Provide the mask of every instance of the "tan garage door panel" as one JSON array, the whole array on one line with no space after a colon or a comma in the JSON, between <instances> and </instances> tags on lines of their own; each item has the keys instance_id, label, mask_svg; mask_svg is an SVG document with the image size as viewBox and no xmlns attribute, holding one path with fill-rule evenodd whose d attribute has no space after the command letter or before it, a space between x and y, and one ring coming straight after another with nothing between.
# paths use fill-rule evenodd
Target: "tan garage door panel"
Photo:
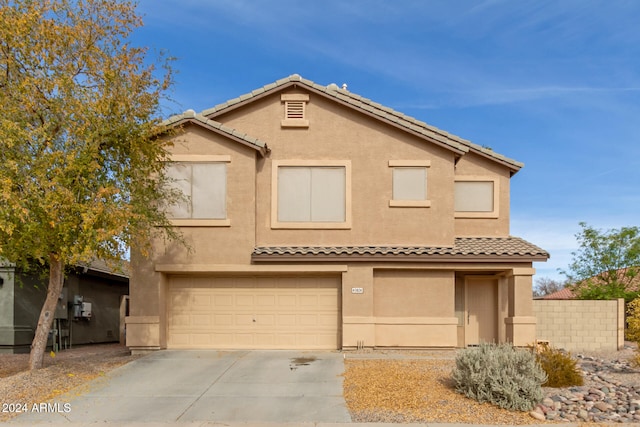
<instances>
[{"instance_id":1,"label":"tan garage door panel","mask_svg":"<svg viewBox=\"0 0 640 427\"><path fill-rule=\"evenodd\" d=\"M260 277L197 277L175 276L170 279L168 302L168 346L172 348L234 348L279 349L335 349L339 347L339 278L317 277L292 277L282 278Z\"/></svg>"}]
</instances>

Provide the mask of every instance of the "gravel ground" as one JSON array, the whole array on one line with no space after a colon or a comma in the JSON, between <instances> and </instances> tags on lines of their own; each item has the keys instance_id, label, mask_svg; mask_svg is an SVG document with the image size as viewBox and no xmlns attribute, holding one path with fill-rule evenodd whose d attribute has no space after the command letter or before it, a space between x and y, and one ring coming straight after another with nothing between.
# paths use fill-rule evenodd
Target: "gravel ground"
<instances>
[{"instance_id":1,"label":"gravel ground","mask_svg":"<svg viewBox=\"0 0 640 427\"><path fill-rule=\"evenodd\" d=\"M481 404L454 391L454 386L450 374L455 364L455 360L405 360L401 359L389 360L352 360L346 360L346 368L344 386L344 395L354 422L388 422L407 423L414 422L496 424L518 425L537 422L524 412L510 412L486 403Z\"/></svg>"},{"instance_id":2,"label":"gravel ground","mask_svg":"<svg viewBox=\"0 0 640 427\"><path fill-rule=\"evenodd\" d=\"M140 356L131 356L127 348L118 344L105 344L79 347L57 353L52 358L49 353L45 355L45 367L32 372L28 370L28 354L0 354L0 404L26 404L29 408L34 404L42 403L59 395L82 385L98 377L115 368L135 359ZM4 411L0 407L0 422L5 421L17 414ZM81 395L82 387L75 391Z\"/></svg>"},{"instance_id":3,"label":"gravel ground","mask_svg":"<svg viewBox=\"0 0 640 427\"><path fill-rule=\"evenodd\" d=\"M542 423L530 416L528 412L508 411L487 403L481 404L456 392L450 375L455 363L455 351L365 351L347 353L345 365L344 395L354 422L442 423L460 423L506 425L537 424ZM629 346L621 351L589 353L585 355L607 360L626 360L633 355L633 347ZM629 375L612 373L611 376L622 382L640 384L640 374ZM557 389L544 389L550 392Z\"/></svg>"}]
</instances>

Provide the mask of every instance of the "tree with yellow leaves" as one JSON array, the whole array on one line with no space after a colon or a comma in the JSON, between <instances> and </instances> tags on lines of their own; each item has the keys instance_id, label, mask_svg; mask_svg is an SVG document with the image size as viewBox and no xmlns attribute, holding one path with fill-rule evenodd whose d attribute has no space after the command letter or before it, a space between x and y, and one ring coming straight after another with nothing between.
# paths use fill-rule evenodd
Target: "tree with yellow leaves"
<instances>
[{"instance_id":1,"label":"tree with yellow leaves","mask_svg":"<svg viewBox=\"0 0 640 427\"><path fill-rule=\"evenodd\" d=\"M158 234L170 239L181 238L171 227L156 200L175 200L178 196L166 184L163 162L168 159L166 143L156 137L161 117L160 102L172 84L171 60L161 55L149 61L147 49L130 45L129 37L142 23L131 1L101 0L0 0L0 257L25 269L36 263L49 270L48 289L31 349L30 369L42 368L43 358L57 300L63 286L65 267L85 263L97 258L115 263L125 258L131 244L144 251Z\"/></svg>"}]
</instances>

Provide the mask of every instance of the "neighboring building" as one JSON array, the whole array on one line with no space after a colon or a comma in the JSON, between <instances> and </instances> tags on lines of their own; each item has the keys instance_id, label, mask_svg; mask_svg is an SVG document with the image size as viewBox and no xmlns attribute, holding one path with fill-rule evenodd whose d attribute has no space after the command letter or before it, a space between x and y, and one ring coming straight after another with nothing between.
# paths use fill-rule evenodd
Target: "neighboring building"
<instances>
[{"instance_id":1,"label":"neighboring building","mask_svg":"<svg viewBox=\"0 0 640 427\"><path fill-rule=\"evenodd\" d=\"M546 261L549 253L509 233L510 178L521 169L522 164L333 85L321 86L295 74L198 114L190 110L165 122L180 132L173 135L172 163L167 166L176 184L189 198L189 203L167 208L181 230L192 252L178 245L159 247L152 259L132 256L130 316L127 320L127 345L134 351L169 348L330 349L365 347L462 347L486 341L509 342L522 346L535 341L536 322L532 310L532 261Z\"/></svg>"},{"instance_id":2,"label":"neighboring building","mask_svg":"<svg viewBox=\"0 0 640 427\"><path fill-rule=\"evenodd\" d=\"M575 296L571 289L567 288L564 288L560 290L547 295L541 296L535 299L548 300L566 300L575 299Z\"/></svg>"},{"instance_id":3,"label":"neighboring building","mask_svg":"<svg viewBox=\"0 0 640 427\"><path fill-rule=\"evenodd\" d=\"M128 295L129 281L127 273L116 273L102 262L96 261L85 267L76 267L66 275L63 290L57 307L49 344L54 349L64 349L75 345L86 344L116 342L120 341L120 311L123 298ZM11 265L3 264L0 268L0 353L20 353L29 352L41 310L46 296L48 279L35 274L25 274Z\"/></svg>"},{"instance_id":4,"label":"neighboring building","mask_svg":"<svg viewBox=\"0 0 640 427\"><path fill-rule=\"evenodd\" d=\"M557 300L572 299L578 299L576 295L576 290L580 288L581 285L586 285L589 281L595 284L599 283L605 287L607 282L604 277L608 273L602 273L595 276L588 280L571 284L564 288L556 292L536 298L537 299ZM612 270L612 275L616 275L621 283L623 283L627 292L636 292L640 291L640 274L631 277L627 276L628 272L628 268L623 268L616 270Z\"/></svg>"},{"instance_id":5,"label":"neighboring building","mask_svg":"<svg viewBox=\"0 0 640 427\"><path fill-rule=\"evenodd\" d=\"M593 285L596 289L598 285L606 287L615 280L617 280L624 290L624 292L632 295L635 293L640 293L640 267L630 267L632 266L603 272L587 280L577 282L571 286L576 294L580 294L583 287L588 289Z\"/></svg>"}]
</instances>

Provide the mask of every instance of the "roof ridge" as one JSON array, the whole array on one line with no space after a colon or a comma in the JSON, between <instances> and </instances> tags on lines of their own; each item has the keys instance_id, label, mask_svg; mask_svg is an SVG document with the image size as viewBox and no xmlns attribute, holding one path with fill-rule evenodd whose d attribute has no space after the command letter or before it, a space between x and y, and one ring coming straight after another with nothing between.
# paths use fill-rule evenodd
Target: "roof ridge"
<instances>
[{"instance_id":1,"label":"roof ridge","mask_svg":"<svg viewBox=\"0 0 640 427\"><path fill-rule=\"evenodd\" d=\"M466 143L474 144L472 142L466 139L429 124L421 120L390 107L344 89L336 88L336 92L349 96L375 108L383 111L430 130L448 138Z\"/></svg>"},{"instance_id":2,"label":"roof ridge","mask_svg":"<svg viewBox=\"0 0 640 427\"><path fill-rule=\"evenodd\" d=\"M489 148L481 146L461 137L443 130L418 119L345 89L339 87L334 83L324 86L318 84L297 74L292 74L244 94L208 109L203 110L200 114L206 117L239 104L257 96L262 96L269 92L291 83L300 83L310 88L347 103L352 106L363 110L397 125L435 140L452 148L462 153L472 150L477 153L505 163L517 172L524 164L496 152Z\"/></svg>"},{"instance_id":3,"label":"roof ridge","mask_svg":"<svg viewBox=\"0 0 640 427\"><path fill-rule=\"evenodd\" d=\"M189 109L181 114L174 115L163 121L160 125L162 127L171 127L176 126L184 122L188 121L197 123L203 126L215 129L229 136L234 137L243 141L254 148L262 152L268 150L269 150L266 142L233 128L227 126L221 123L206 117L200 113L196 113L193 109Z\"/></svg>"},{"instance_id":4,"label":"roof ridge","mask_svg":"<svg viewBox=\"0 0 640 427\"><path fill-rule=\"evenodd\" d=\"M520 168L524 166L524 164L515 160L498 153L489 148L484 147L469 140L441 129L435 126L401 112L392 108L363 97L347 90L336 87L335 91L378 109L408 122L429 130L437 134L467 146L486 155L497 158Z\"/></svg>"}]
</instances>

